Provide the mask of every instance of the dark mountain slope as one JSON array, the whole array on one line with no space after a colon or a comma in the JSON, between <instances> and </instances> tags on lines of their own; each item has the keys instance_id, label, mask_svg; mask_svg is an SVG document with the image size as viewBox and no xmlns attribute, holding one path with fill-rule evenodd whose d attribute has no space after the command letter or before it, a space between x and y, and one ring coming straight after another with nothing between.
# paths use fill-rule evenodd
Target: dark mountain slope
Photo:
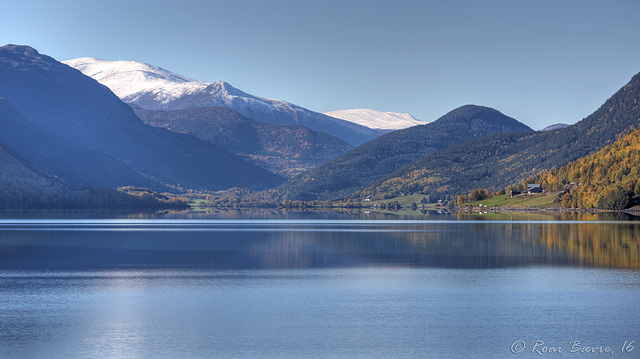
<instances>
[{"instance_id":1,"label":"dark mountain slope","mask_svg":"<svg viewBox=\"0 0 640 359\"><path fill-rule=\"evenodd\" d=\"M419 192L439 197L450 195L465 194L475 188L497 189L520 182L528 176L534 177L554 167L559 167L595 152L612 143L621 136L640 126L640 74L637 75L590 116L570 127L548 132L497 134L459 144L425 157L401 169L353 196L371 195L379 198L397 195L402 192Z\"/></svg>"},{"instance_id":2,"label":"dark mountain slope","mask_svg":"<svg viewBox=\"0 0 640 359\"><path fill-rule=\"evenodd\" d=\"M277 197L292 200L323 200L334 199L352 193L414 161L428 154L472 138L503 132L526 131L532 129L492 108L471 105L467 105L451 111L434 122L392 132L362 145L324 165L295 177L273 191Z\"/></svg>"},{"instance_id":3,"label":"dark mountain slope","mask_svg":"<svg viewBox=\"0 0 640 359\"><path fill-rule=\"evenodd\" d=\"M268 170L289 177L327 162L352 149L350 145L336 137L301 126L275 124L248 119L235 111L224 107L191 108L180 110L145 110L136 106L132 106L137 115L148 125L165 128L177 132L188 134L215 144L231 152L241 156L246 160Z\"/></svg>"},{"instance_id":4,"label":"dark mountain slope","mask_svg":"<svg viewBox=\"0 0 640 359\"><path fill-rule=\"evenodd\" d=\"M155 182L137 172L112 156L100 151L90 150L82 146L78 146L72 141L65 141L44 130L30 121L17 111L7 100L0 98L0 143L21 159L21 164L27 164L31 170L39 173L45 178L51 179L55 178L59 185L70 187L77 185L98 183L105 186L115 187L124 183L134 183L141 186L158 186Z\"/></svg>"},{"instance_id":5,"label":"dark mountain slope","mask_svg":"<svg viewBox=\"0 0 640 359\"><path fill-rule=\"evenodd\" d=\"M51 201L51 194L63 191L62 187L56 184L52 181L41 174L37 173L23 165L15 156L16 155L0 144L0 208L12 206L16 204L24 205L36 198L39 201Z\"/></svg>"},{"instance_id":6,"label":"dark mountain slope","mask_svg":"<svg viewBox=\"0 0 640 359\"><path fill-rule=\"evenodd\" d=\"M50 178L45 174L36 169L30 168L14 153L0 144L0 209L22 210L29 209L75 210L80 209L97 209L138 210L181 209L189 207L181 201L151 192L148 196L136 196L106 187L87 189L72 190L58 182L56 178Z\"/></svg>"},{"instance_id":7,"label":"dark mountain slope","mask_svg":"<svg viewBox=\"0 0 640 359\"><path fill-rule=\"evenodd\" d=\"M145 125L131 109L105 87L79 72L27 46L8 45L0 48L0 95L30 123L30 143L21 144L7 140L6 146L37 167L41 166L68 185L93 187L126 185L147 186L151 181L157 189L163 184L193 188L222 189L237 186L260 188L269 188L282 182L282 178L246 162L240 158L214 145L192 137ZM5 133L4 137L12 137L12 133Z\"/></svg>"}]
</instances>

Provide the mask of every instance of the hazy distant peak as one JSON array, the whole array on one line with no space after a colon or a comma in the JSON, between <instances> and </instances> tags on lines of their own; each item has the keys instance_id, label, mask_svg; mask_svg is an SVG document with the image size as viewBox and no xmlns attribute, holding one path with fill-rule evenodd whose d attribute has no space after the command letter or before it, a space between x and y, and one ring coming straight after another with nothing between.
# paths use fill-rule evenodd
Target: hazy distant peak
<instances>
[{"instance_id":1,"label":"hazy distant peak","mask_svg":"<svg viewBox=\"0 0 640 359\"><path fill-rule=\"evenodd\" d=\"M571 126L568 124L561 123L557 123L548 126L540 130L541 131L551 131L560 129L565 128Z\"/></svg>"},{"instance_id":2,"label":"hazy distant peak","mask_svg":"<svg viewBox=\"0 0 640 359\"><path fill-rule=\"evenodd\" d=\"M342 110L327 112L326 115L351 122L374 129L394 130L407 128L418 125L422 125L428 123L423 121L418 120L408 113L398 113L386 112L368 109L350 109L348 110Z\"/></svg>"}]
</instances>

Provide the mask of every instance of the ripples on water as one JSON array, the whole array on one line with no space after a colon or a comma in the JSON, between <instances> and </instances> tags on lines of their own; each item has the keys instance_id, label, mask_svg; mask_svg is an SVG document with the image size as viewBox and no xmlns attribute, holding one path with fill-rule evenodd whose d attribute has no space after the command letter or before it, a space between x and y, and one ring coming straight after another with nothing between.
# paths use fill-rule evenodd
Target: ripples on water
<instances>
[{"instance_id":1,"label":"ripples on water","mask_svg":"<svg viewBox=\"0 0 640 359\"><path fill-rule=\"evenodd\" d=\"M468 358L539 357L532 349L533 340L566 348L560 356L577 357L585 354L569 353L571 341L615 348L617 357L640 358L640 352L620 353L624 341L640 340L640 312L636 305L640 289L639 255L640 221L431 221L293 220L33 220L0 220L0 358L40 357L79 358L95 357L212 358ZM527 346L520 354L511 353L510 346L521 339Z\"/></svg>"}]
</instances>

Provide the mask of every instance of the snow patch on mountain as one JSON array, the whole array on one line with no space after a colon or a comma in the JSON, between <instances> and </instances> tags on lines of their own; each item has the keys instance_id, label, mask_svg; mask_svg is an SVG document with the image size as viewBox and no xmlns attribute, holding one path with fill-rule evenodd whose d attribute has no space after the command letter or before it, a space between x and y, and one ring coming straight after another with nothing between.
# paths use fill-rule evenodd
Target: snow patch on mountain
<instances>
[{"instance_id":1,"label":"snow patch on mountain","mask_svg":"<svg viewBox=\"0 0 640 359\"><path fill-rule=\"evenodd\" d=\"M399 113L385 112L368 109L352 109L348 110L342 110L327 112L325 115L345 120L351 122L374 129L394 130L407 128L413 126L427 124L428 122L418 120L409 114L405 113Z\"/></svg>"},{"instance_id":2,"label":"snow patch on mountain","mask_svg":"<svg viewBox=\"0 0 640 359\"><path fill-rule=\"evenodd\" d=\"M153 89L160 88L166 89L168 92L176 94L187 93L192 93L206 87L207 83L176 74L155 66L144 63L132 61L107 61L89 57L85 57L62 62L68 65L79 70L84 74L93 78L102 84L108 87L119 97L123 99L127 98L141 92Z\"/></svg>"},{"instance_id":3,"label":"snow patch on mountain","mask_svg":"<svg viewBox=\"0 0 640 359\"><path fill-rule=\"evenodd\" d=\"M227 107L231 108L235 105L262 106L275 107L271 110L291 112L304 109L281 100L262 98L248 94L222 81L210 83L193 79L176 74L156 66L134 61L107 61L89 57L84 57L63 62L79 70L84 74L93 78L110 89L125 102L135 104L145 109L154 110L170 110L183 109L191 107Z\"/></svg>"}]
</instances>

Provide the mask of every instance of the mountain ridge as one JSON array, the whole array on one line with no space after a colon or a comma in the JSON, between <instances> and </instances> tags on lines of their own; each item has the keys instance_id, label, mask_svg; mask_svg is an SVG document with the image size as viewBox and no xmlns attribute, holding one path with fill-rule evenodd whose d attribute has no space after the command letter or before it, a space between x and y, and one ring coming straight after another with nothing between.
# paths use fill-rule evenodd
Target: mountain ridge
<instances>
[{"instance_id":1,"label":"mountain ridge","mask_svg":"<svg viewBox=\"0 0 640 359\"><path fill-rule=\"evenodd\" d=\"M430 123L392 132L362 145L328 163L299 175L270 191L272 195L279 199L296 200L330 200L345 196L371 183L428 154L475 137L483 136L497 132L532 131L529 127L491 108L473 105L465 105L451 111Z\"/></svg>"},{"instance_id":2,"label":"mountain ridge","mask_svg":"<svg viewBox=\"0 0 640 359\"><path fill-rule=\"evenodd\" d=\"M285 101L255 96L238 89L223 81L218 81L211 83L195 80L191 81L187 78L179 75L172 81L167 80L173 73L155 66L138 62L138 70L132 70L132 62L111 62L97 59L95 63L88 64L90 57L64 61L70 66L74 66L87 75L92 75L99 81L110 88L124 101L148 110L174 110L195 107L227 107L240 113L245 117L259 121L293 125L304 125L314 130L328 133L341 139L354 146L364 143L389 131L373 129L350 122L325 115ZM163 79L162 83L142 84L144 76L139 74L140 68L148 70L158 69ZM99 75L103 72L101 68L109 68L110 76L107 80ZM125 64L128 68L117 70L118 64Z\"/></svg>"}]
</instances>

